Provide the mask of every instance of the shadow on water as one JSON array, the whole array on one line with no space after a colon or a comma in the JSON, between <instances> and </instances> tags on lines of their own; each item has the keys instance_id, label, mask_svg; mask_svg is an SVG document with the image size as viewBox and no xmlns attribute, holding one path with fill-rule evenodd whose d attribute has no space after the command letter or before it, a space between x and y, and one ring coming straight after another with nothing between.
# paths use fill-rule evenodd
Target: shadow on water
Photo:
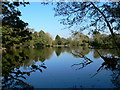
<instances>
[{"instance_id":1,"label":"shadow on water","mask_svg":"<svg viewBox=\"0 0 120 90\"><path fill-rule=\"evenodd\" d=\"M66 52L71 54L75 57L73 58L83 58L82 62L80 63L74 64L70 67L79 66L79 67L74 70L79 70L84 68L85 67L86 67L94 62L91 58L87 56L91 50L87 47L73 47L71 48L49 48L25 49L21 49L9 50L3 51L2 56L2 87L3 89L16 88L28 88L33 89L34 87L25 82L26 78L26 76L30 76L33 73L37 71L44 72L42 71L48 67L44 64L45 60L49 60L52 57L53 53L54 51L57 57L61 55L61 53ZM104 50L100 49L102 50L92 50L93 52L93 57L96 58L100 58L104 61L101 65L97 70L96 72L91 78L95 77L99 72L105 69L107 70L111 70L113 72L112 77L112 82L116 87L120 87L120 76L119 78L120 72L120 59L119 57L114 50ZM21 70L21 67L25 68L23 69L25 70ZM38 64L36 64L36 62L41 62ZM108 56L110 57L107 57Z\"/></svg>"}]
</instances>

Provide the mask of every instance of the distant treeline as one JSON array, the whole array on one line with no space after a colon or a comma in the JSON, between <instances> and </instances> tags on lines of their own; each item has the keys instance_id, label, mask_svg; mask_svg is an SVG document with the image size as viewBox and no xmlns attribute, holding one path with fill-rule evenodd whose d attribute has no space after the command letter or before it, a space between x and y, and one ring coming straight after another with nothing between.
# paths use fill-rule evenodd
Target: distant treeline
<instances>
[{"instance_id":1,"label":"distant treeline","mask_svg":"<svg viewBox=\"0 0 120 90\"><path fill-rule=\"evenodd\" d=\"M35 48L38 47L64 47L77 46L84 45L88 45L89 41L89 37L81 33L75 33L71 35L72 36L68 38L64 38L58 35L57 34L54 40L51 35L48 33L46 33L42 30L38 32L34 32L31 34L32 38L32 39L27 41L22 44L23 47Z\"/></svg>"},{"instance_id":2,"label":"distant treeline","mask_svg":"<svg viewBox=\"0 0 120 90\"><path fill-rule=\"evenodd\" d=\"M3 28L2 26L2 31L3 37L2 35L3 40L2 47L7 48L11 46L11 47L16 48L25 47L29 48L44 47L62 47L67 46L65 47L72 46L77 46L84 45L88 45L89 39L89 37L81 33L74 33L70 36L72 37L66 38L64 38L58 35L57 34L54 41L52 37L49 33L46 33L42 30L38 32L33 32L33 29L28 28L24 29L28 32L25 33L29 33L28 35L30 36L27 36L27 34L22 36L23 35L17 35L16 37L16 31L13 31L12 28L11 28L8 26L4 26ZM22 40L24 41L26 42L22 42ZM30 37L29 39L27 38Z\"/></svg>"},{"instance_id":3,"label":"distant treeline","mask_svg":"<svg viewBox=\"0 0 120 90\"><path fill-rule=\"evenodd\" d=\"M42 30L38 32L34 32L34 30L29 28L25 28L25 32L24 30L21 31L24 31L24 35L23 32L18 34L18 31L13 30L13 29L8 26L3 26L2 29L2 39L3 39L2 43L2 47L4 48L8 48L12 47L15 48L22 48L26 47L29 48L46 47L63 47L80 46L88 46L92 48L112 48L116 47L112 40L112 39L111 35L101 34L100 32L96 31L94 31L91 38L88 37L88 36L78 32L73 33L69 38L64 38L58 35L57 34L54 40L53 40L52 36L48 33L46 33ZM116 40L119 45L120 45L119 39L120 41L120 35L118 34L116 34ZM16 33L17 31L17 35Z\"/></svg>"}]
</instances>

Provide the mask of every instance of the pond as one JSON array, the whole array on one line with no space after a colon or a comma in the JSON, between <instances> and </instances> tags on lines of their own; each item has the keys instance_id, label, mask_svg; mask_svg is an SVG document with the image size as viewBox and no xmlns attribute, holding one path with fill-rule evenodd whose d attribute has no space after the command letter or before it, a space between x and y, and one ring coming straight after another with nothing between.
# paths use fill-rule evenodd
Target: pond
<instances>
[{"instance_id":1,"label":"pond","mask_svg":"<svg viewBox=\"0 0 120 90\"><path fill-rule=\"evenodd\" d=\"M117 56L115 50L105 50L101 49L97 50L93 49L89 49L88 47L83 47L63 48L55 48L49 47L51 48L46 48L26 49L17 49L13 50L3 51L2 55L2 83L3 89L14 88L64 88L119 88L120 86L120 76L119 78L120 70L120 61L112 61L111 64L108 63L100 57L99 53L102 55L110 54L116 56ZM78 52L82 53L83 54L78 54Z\"/></svg>"}]
</instances>

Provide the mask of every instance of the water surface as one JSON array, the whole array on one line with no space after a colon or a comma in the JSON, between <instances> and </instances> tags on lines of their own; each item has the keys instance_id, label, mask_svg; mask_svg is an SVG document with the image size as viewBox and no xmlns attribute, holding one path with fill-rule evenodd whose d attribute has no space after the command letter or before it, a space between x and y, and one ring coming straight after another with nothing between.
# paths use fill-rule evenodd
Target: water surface
<instances>
[{"instance_id":1,"label":"water surface","mask_svg":"<svg viewBox=\"0 0 120 90\"><path fill-rule=\"evenodd\" d=\"M112 66L105 64L107 65L102 66L105 62L96 51L96 50L87 48L87 47L75 47L73 48L47 48L27 49L22 49L10 50L6 52L3 52L3 84L4 88L13 88L17 87L24 88L22 87L33 88L115 88L120 87L120 77L117 77L118 74L120 74L118 69L114 68L120 66L120 62L117 62L117 64ZM97 50L102 54L101 55L111 54L115 56L116 55L118 55L113 51L115 50L105 50L99 49L101 50ZM90 59L91 60L88 60L79 55L79 56L72 54L76 52L81 52L86 57Z\"/></svg>"}]
</instances>

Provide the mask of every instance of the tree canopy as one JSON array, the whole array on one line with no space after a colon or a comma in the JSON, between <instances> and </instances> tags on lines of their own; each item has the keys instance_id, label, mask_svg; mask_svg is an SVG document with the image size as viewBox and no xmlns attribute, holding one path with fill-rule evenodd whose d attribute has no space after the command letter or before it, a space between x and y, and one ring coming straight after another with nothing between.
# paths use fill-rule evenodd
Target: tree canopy
<instances>
[{"instance_id":1,"label":"tree canopy","mask_svg":"<svg viewBox=\"0 0 120 90\"><path fill-rule=\"evenodd\" d=\"M56 44L61 45L62 42L60 36L58 35L56 35L55 40Z\"/></svg>"},{"instance_id":2,"label":"tree canopy","mask_svg":"<svg viewBox=\"0 0 120 90\"><path fill-rule=\"evenodd\" d=\"M61 16L65 17L61 20L61 23L65 25L69 25L71 27L75 25L80 27L80 31L81 30L89 29L91 32L94 28L94 30L105 31L108 29L109 29L110 33L113 35L115 32L120 30L120 9L119 11L120 7L120 2L103 2L105 3L99 2L93 2L95 3L91 2L57 2L56 5L55 9L54 7L55 12L55 16Z\"/></svg>"},{"instance_id":3,"label":"tree canopy","mask_svg":"<svg viewBox=\"0 0 120 90\"><path fill-rule=\"evenodd\" d=\"M19 16L21 16L21 12L19 11L18 7L22 5L26 6L26 5L30 3L26 2L3 2L1 3L2 5L2 12L1 16L2 20L2 35L3 33L2 38L2 43L3 47L8 48L8 46L14 46L16 44L20 45L21 44L26 41L30 40L31 38L31 33L27 27L28 23L26 23L22 20L21 20Z\"/></svg>"}]
</instances>

